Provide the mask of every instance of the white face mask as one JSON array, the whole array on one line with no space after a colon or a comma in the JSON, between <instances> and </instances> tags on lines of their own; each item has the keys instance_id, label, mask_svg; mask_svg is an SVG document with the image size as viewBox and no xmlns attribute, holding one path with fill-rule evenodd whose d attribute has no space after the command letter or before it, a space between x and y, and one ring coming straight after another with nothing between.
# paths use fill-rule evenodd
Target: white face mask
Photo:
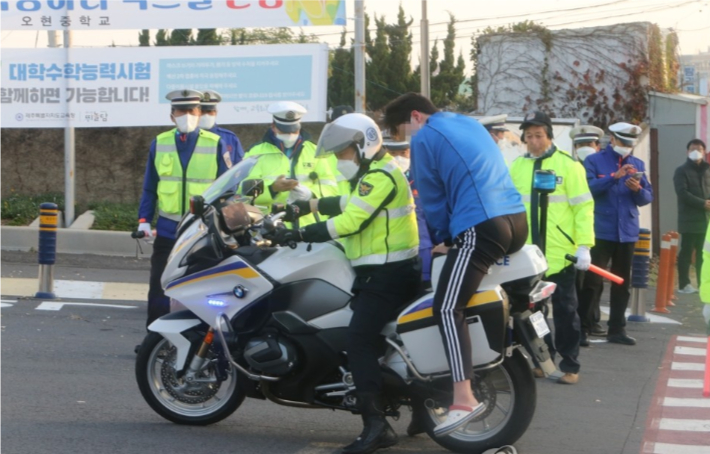
<instances>
[{"instance_id":1,"label":"white face mask","mask_svg":"<svg viewBox=\"0 0 710 454\"><path fill-rule=\"evenodd\" d=\"M703 159L703 153L698 150L693 150L688 154L688 158L692 160L693 161L699 161Z\"/></svg>"},{"instance_id":2,"label":"white face mask","mask_svg":"<svg viewBox=\"0 0 710 454\"><path fill-rule=\"evenodd\" d=\"M337 169L346 179L350 180L356 176L359 170L359 165L355 164L354 160L344 160L338 159L337 164Z\"/></svg>"},{"instance_id":3,"label":"white face mask","mask_svg":"<svg viewBox=\"0 0 710 454\"><path fill-rule=\"evenodd\" d=\"M403 173L405 173L409 170L410 166L410 158L407 158L403 156L393 156L393 159L397 164Z\"/></svg>"},{"instance_id":4,"label":"white face mask","mask_svg":"<svg viewBox=\"0 0 710 454\"><path fill-rule=\"evenodd\" d=\"M201 116L200 117L199 124L199 128L208 130L213 128L215 126L216 120L216 115L203 115Z\"/></svg>"},{"instance_id":5,"label":"white face mask","mask_svg":"<svg viewBox=\"0 0 710 454\"><path fill-rule=\"evenodd\" d=\"M283 142L285 148L291 148L296 142L298 138L299 134L297 133L292 133L294 134L289 133L283 134L285 133L278 133L280 134L276 134L276 136L279 140Z\"/></svg>"},{"instance_id":6,"label":"white face mask","mask_svg":"<svg viewBox=\"0 0 710 454\"><path fill-rule=\"evenodd\" d=\"M597 150L595 148L587 146L583 146L576 150L578 156L580 160L580 161L584 161L589 155L596 153Z\"/></svg>"},{"instance_id":7,"label":"white face mask","mask_svg":"<svg viewBox=\"0 0 710 454\"><path fill-rule=\"evenodd\" d=\"M190 114L186 114L178 117L173 117L176 124L177 128L180 133L190 133L194 131L197 127L199 122L200 117Z\"/></svg>"},{"instance_id":8,"label":"white face mask","mask_svg":"<svg viewBox=\"0 0 710 454\"><path fill-rule=\"evenodd\" d=\"M624 158L632 152L633 148L631 147L626 147L618 145L614 145L613 149Z\"/></svg>"}]
</instances>

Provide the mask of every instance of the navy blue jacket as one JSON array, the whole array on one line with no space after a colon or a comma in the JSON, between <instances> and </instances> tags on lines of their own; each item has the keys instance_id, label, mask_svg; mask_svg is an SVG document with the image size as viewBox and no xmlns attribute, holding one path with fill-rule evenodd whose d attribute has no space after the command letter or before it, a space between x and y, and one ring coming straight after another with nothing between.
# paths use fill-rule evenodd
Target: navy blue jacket
<instances>
[{"instance_id":1,"label":"navy blue jacket","mask_svg":"<svg viewBox=\"0 0 710 454\"><path fill-rule=\"evenodd\" d=\"M243 160L244 152L240 141L235 133L227 129L215 125L210 131L220 136L224 148L224 152L229 156L229 159L225 158L225 161L229 168Z\"/></svg>"},{"instance_id":2,"label":"navy blue jacket","mask_svg":"<svg viewBox=\"0 0 710 454\"><path fill-rule=\"evenodd\" d=\"M151 222L155 215L157 204L157 189L159 181L159 177L155 165L155 156L156 140L154 139L151 144L145 172L142 195L139 208L139 219L144 219L148 222ZM176 132L177 137L176 140L177 149L183 170L186 169L195 147L199 132L199 128L188 134L181 134ZM177 222L159 216L156 224L157 236L166 237L172 239L176 239ZM223 158L224 148L221 139L218 144L218 152L215 158L218 162L218 177L229 169L228 168ZM180 136L185 136L183 141Z\"/></svg>"},{"instance_id":3,"label":"navy blue jacket","mask_svg":"<svg viewBox=\"0 0 710 454\"><path fill-rule=\"evenodd\" d=\"M412 176L419 194L419 199L436 241L452 240L466 230L494 217L525 212L520 194L514 186L501 152L485 128L472 118L457 114L440 112L430 116L426 123L411 140Z\"/></svg>"},{"instance_id":4,"label":"navy blue jacket","mask_svg":"<svg viewBox=\"0 0 710 454\"><path fill-rule=\"evenodd\" d=\"M639 233L639 212L638 207L651 203L653 199L652 187L645 174L645 166L643 161L632 155L622 158L609 144L605 149L586 158L583 163L586 170L589 187L595 202L595 238L624 243L637 241ZM626 179L631 178L631 173L617 180L613 175L625 164L632 164L638 172L644 172L641 182L641 189L637 192L632 191L625 185Z\"/></svg>"}]
</instances>

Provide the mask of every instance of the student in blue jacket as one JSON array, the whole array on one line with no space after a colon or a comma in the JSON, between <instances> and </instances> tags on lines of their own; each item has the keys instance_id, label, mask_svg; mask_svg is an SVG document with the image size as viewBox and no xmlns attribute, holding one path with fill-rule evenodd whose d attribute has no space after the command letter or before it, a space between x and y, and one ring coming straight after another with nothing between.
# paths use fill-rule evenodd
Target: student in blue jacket
<instances>
[{"instance_id":1,"label":"student in blue jacket","mask_svg":"<svg viewBox=\"0 0 710 454\"><path fill-rule=\"evenodd\" d=\"M429 99L413 92L399 97L385 107L384 126L398 137L411 136L411 177L416 183L422 208L436 241L455 247L449 249L434 296L433 311L438 322L454 383L454 398L445 421L434 429L436 436L443 436L459 429L485 410L485 405L477 401L470 388L473 375L471 345L463 309L476 291L491 265L504 256L520 250L527 239L527 225L525 209L519 193L514 186L503 157L490 135L482 125L470 117L438 111Z\"/></svg>"},{"instance_id":2,"label":"student in blue jacket","mask_svg":"<svg viewBox=\"0 0 710 454\"><path fill-rule=\"evenodd\" d=\"M627 335L625 329L626 322L625 313L630 295L629 288L632 262L635 244L639 236L639 207L649 204L653 199L652 187L646 176L644 162L631 154L642 131L640 127L623 122L610 125L611 143L604 149L587 157L584 161L589 187L595 201L595 245L591 250L592 264L605 269L611 260L611 272L623 278L624 284L611 284L610 309L607 338L608 342L626 345L635 345L635 339ZM603 281L597 274L587 272L584 279L584 285L579 293L581 306L592 307L599 302L603 288Z\"/></svg>"}]
</instances>

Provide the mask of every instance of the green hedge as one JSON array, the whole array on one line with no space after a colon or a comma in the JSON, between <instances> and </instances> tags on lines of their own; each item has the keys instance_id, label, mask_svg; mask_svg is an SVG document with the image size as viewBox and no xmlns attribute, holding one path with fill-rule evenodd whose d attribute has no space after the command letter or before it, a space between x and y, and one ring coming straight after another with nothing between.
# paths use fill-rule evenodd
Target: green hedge
<instances>
[{"instance_id":1,"label":"green hedge","mask_svg":"<svg viewBox=\"0 0 710 454\"><path fill-rule=\"evenodd\" d=\"M94 211L95 220L92 229L97 230L132 231L136 230L138 225L138 211L139 203L122 203L98 202L88 204L88 209Z\"/></svg>"},{"instance_id":2,"label":"green hedge","mask_svg":"<svg viewBox=\"0 0 710 454\"><path fill-rule=\"evenodd\" d=\"M35 218L39 216L39 205L46 202L56 203L61 211L65 209L64 200L64 195L61 193L48 193L31 196L16 194L12 193L9 197L3 197L0 217L5 220L7 225L18 226L25 226L30 224Z\"/></svg>"}]
</instances>

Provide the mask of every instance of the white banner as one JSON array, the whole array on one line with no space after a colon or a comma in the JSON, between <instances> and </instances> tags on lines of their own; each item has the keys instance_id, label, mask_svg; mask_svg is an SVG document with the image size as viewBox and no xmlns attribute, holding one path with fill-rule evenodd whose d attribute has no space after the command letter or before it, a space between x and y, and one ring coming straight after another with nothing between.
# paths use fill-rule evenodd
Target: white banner
<instances>
[{"instance_id":1,"label":"white banner","mask_svg":"<svg viewBox=\"0 0 710 454\"><path fill-rule=\"evenodd\" d=\"M221 94L223 100L218 106L218 124L268 123L272 120L266 109L270 103L283 100L297 101L308 109L303 121L325 121L327 82L328 48L326 44L291 44L285 45L106 48L40 49L2 49L2 84L0 90L1 119L3 128L46 128L71 126L80 127L112 127L169 125L170 103L164 98L168 92L179 89L214 90Z\"/></svg>"},{"instance_id":2,"label":"white banner","mask_svg":"<svg viewBox=\"0 0 710 454\"><path fill-rule=\"evenodd\" d=\"M45 30L154 29L276 27L327 25L346 26L345 0L196 0L192 1L184 0L15 0L11 1L0 1L1 29L6 30Z\"/></svg>"}]
</instances>

